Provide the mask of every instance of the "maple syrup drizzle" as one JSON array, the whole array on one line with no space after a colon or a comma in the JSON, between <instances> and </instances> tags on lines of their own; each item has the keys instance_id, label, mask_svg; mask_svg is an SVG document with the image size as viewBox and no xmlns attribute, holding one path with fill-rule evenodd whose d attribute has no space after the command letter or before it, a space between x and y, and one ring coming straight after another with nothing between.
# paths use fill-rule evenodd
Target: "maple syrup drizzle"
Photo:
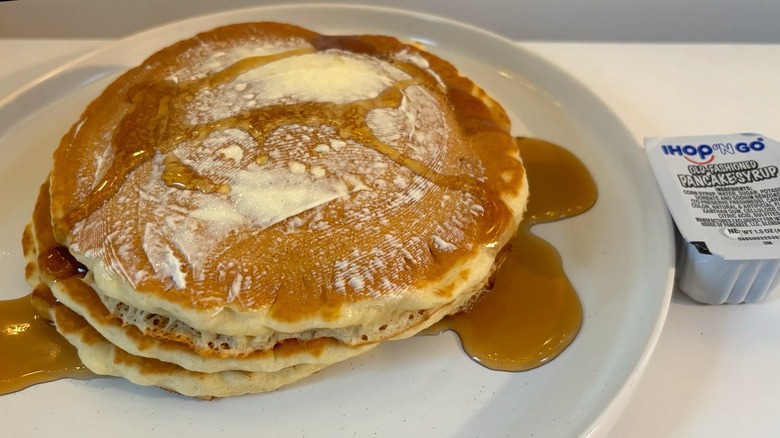
<instances>
[{"instance_id":1,"label":"maple syrup drizzle","mask_svg":"<svg viewBox=\"0 0 780 438\"><path fill-rule=\"evenodd\" d=\"M55 300L45 296L47 290L36 289L32 294L12 300L0 301L0 376L0 394L11 393L36 384L65 378L88 379L95 376L83 364L79 358L76 349L52 327L52 323L39 315L33 306L31 300Z\"/></svg>"},{"instance_id":2,"label":"maple syrup drizzle","mask_svg":"<svg viewBox=\"0 0 780 438\"><path fill-rule=\"evenodd\" d=\"M509 242L511 246L501 267L496 274L492 288L468 311L448 317L426 330L426 334L437 334L447 330L456 331L467 354L485 367L506 371L525 371L539 366L555 358L573 341L582 324L582 310L579 298L564 272L559 254L552 245L530 232L533 225L574 216L588 210L595 202L597 194L595 183L584 165L572 154L559 146L536 139L518 137L517 141L527 173L530 195L525 217L515 237Z\"/></svg>"},{"instance_id":3,"label":"maple syrup drizzle","mask_svg":"<svg viewBox=\"0 0 780 438\"><path fill-rule=\"evenodd\" d=\"M83 277L87 272L87 268L76 260L70 253L66 247L60 245L56 245L44 251L38 257L38 264L41 266L46 266L46 271L52 278L61 279L68 278L74 276L79 276Z\"/></svg>"},{"instance_id":4,"label":"maple syrup drizzle","mask_svg":"<svg viewBox=\"0 0 780 438\"><path fill-rule=\"evenodd\" d=\"M186 190L196 190L205 193L218 193L225 194L230 192L230 187L226 184L218 184L209 178L199 174L194 168L180 161L174 154L170 153L165 156L164 161L165 166L162 179L168 186Z\"/></svg>"}]
</instances>

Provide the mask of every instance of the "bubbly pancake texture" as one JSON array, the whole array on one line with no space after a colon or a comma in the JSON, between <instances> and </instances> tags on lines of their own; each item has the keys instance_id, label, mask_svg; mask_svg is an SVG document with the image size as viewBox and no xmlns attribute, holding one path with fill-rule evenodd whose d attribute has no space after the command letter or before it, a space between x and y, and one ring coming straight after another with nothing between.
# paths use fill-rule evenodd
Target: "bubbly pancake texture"
<instances>
[{"instance_id":1,"label":"bubbly pancake texture","mask_svg":"<svg viewBox=\"0 0 780 438\"><path fill-rule=\"evenodd\" d=\"M83 362L94 373L125 378L137 384L155 386L185 395L207 399L273 390L314 373L328 365L351 357L373 348L375 344L352 348L329 338L316 339L310 342L281 342L271 348L235 357L227 357L211 354L199 354L184 343L144 336L135 326L127 325L109 314L89 285L89 273L74 271L75 263L69 262L67 254L62 258L61 248L54 239L49 212L49 187L46 182L41 188L31 224L26 227L23 236L23 248L26 260L25 277L34 290L31 296L32 305L40 315L54 323L57 330L76 347Z\"/></svg>"},{"instance_id":2,"label":"bubbly pancake texture","mask_svg":"<svg viewBox=\"0 0 780 438\"><path fill-rule=\"evenodd\" d=\"M474 301L487 287L501 249L519 226L528 196L525 175L504 109L451 64L415 46L384 36L329 36L281 23L246 23L217 28L163 49L117 79L87 109L56 149L48 190L43 190L32 226L38 259L59 248L84 272L56 279L43 268L39 276L62 304L110 346L132 356L158 360L199 373L277 373L306 364L306 372L288 372L296 377L372 348L381 341L408 337ZM90 343L81 335L66 336L87 353ZM107 374L119 374L114 367L104 367Z\"/></svg>"}]
</instances>

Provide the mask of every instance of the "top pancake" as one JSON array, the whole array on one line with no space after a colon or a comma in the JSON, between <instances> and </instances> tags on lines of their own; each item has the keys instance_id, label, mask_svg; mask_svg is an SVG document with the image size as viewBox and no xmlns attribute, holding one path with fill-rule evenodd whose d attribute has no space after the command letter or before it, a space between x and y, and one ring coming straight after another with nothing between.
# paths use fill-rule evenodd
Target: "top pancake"
<instances>
[{"instance_id":1,"label":"top pancake","mask_svg":"<svg viewBox=\"0 0 780 438\"><path fill-rule=\"evenodd\" d=\"M368 36L331 37L279 23L248 23L217 28L162 50L116 80L89 107L56 149L50 183L52 220L57 240L92 272L97 292L139 309L177 318L197 330L247 336L394 323L394 336L412 326L401 319L412 312L460 306L484 288L497 254L518 226L528 196L525 174L503 109L448 63L420 49L388 37Z\"/></svg>"}]
</instances>

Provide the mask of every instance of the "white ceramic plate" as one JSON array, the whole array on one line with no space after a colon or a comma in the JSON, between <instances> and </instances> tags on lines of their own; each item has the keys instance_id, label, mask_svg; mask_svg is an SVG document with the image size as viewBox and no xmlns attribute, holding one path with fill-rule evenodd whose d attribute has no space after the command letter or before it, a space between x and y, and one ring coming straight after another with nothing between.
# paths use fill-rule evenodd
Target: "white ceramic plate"
<instances>
[{"instance_id":1,"label":"white ceramic plate","mask_svg":"<svg viewBox=\"0 0 780 438\"><path fill-rule=\"evenodd\" d=\"M272 393L205 402L137 386L120 379L97 379L85 382L66 380L40 385L0 398L3 426L3 436L97 436L200 436L217 434L227 436L517 436L562 437L603 434L621 411L652 350L662 326L670 296L673 261L671 225L640 148L614 115L577 81L506 40L472 27L435 17L397 10L343 6L310 5L266 7L221 13L164 26L124 39L67 65L0 102L0 252L2 256L0 298L13 298L27 293L19 240L32 209L35 195L50 166L49 154L86 105L118 74L164 46L215 26L232 22L274 20L298 24L323 33L381 33L422 41L481 85L504 105L514 121L515 133L551 140L574 151L594 174L600 195L594 209L580 217L534 228L556 246L563 256L564 266L581 297L585 313L583 328L571 347L550 364L525 373L490 372L466 358L453 335L415 338L385 345L360 358L324 370L313 377Z\"/></svg>"}]
</instances>

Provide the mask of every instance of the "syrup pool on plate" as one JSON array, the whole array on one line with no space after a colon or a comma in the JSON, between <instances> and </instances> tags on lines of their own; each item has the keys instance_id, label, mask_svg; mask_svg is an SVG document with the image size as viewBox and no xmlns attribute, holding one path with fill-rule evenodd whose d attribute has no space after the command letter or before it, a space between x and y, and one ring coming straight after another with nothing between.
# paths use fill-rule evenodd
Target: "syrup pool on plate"
<instances>
[{"instance_id":1,"label":"syrup pool on plate","mask_svg":"<svg viewBox=\"0 0 780 438\"><path fill-rule=\"evenodd\" d=\"M487 368L508 371L523 371L537 367L555 358L575 339L582 322L582 308L577 294L563 270L560 256L552 245L531 233L531 227L536 224L567 218L585 212L595 203L597 192L594 181L587 169L579 159L562 147L541 140L529 138L516 138L527 173L530 195L526 213L517 233L509 243L503 264L496 274L492 288L470 310L444 319L425 332L430 334L451 330L457 333L467 354Z\"/></svg>"},{"instance_id":2,"label":"syrup pool on plate","mask_svg":"<svg viewBox=\"0 0 780 438\"><path fill-rule=\"evenodd\" d=\"M42 287L37 289L31 294L12 300L0 301L0 376L0 394L14 392L36 384L66 378L86 379L95 376L83 364L79 358L76 349L54 329L51 322L40 316L32 305L33 293L37 300L46 300L47 296L54 300L47 288Z\"/></svg>"}]
</instances>

